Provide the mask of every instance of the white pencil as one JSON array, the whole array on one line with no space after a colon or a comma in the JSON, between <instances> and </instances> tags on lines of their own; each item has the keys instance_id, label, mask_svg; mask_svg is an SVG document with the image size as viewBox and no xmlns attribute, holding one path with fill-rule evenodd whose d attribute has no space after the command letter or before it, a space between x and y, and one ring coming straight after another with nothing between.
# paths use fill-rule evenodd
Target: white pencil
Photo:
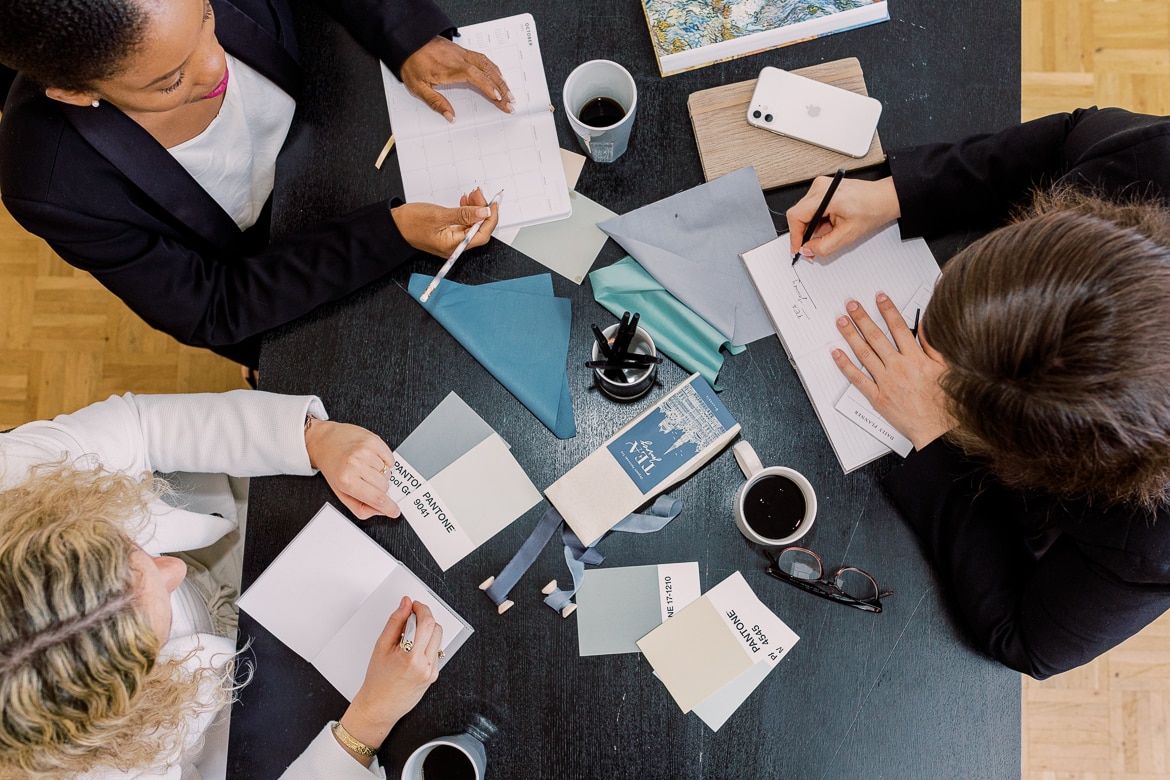
<instances>
[{"instance_id":1,"label":"white pencil","mask_svg":"<svg viewBox=\"0 0 1170 780\"><path fill-rule=\"evenodd\" d=\"M456 248L437 273L420 297L420 302L426 302L430 296L447 274L478 232L485 220L481 220L472 225L465 237ZM489 207L500 202L504 190L500 190L489 203Z\"/></svg>"}]
</instances>

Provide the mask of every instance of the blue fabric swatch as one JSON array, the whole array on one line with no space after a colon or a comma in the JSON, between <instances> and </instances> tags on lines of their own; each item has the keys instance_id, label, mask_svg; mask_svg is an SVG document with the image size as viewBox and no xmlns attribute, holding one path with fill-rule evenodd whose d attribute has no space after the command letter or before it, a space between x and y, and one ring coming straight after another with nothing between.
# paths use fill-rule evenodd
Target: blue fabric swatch
<instances>
[{"instance_id":1,"label":"blue fabric swatch","mask_svg":"<svg viewBox=\"0 0 1170 780\"><path fill-rule=\"evenodd\" d=\"M470 286L444 280L422 306L487 370L560 439L572 438L576 433L566 370L571 318L571 301L553 296L551 274L539 275ZM430 281L430 277L412 273L407 289L416 302Z\"/></svg>"}]
</instances>

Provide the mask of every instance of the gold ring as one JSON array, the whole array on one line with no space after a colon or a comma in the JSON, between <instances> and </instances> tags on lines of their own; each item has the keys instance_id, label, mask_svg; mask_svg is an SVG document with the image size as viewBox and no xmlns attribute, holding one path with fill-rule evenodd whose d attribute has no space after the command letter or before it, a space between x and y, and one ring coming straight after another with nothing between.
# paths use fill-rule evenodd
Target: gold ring
<instances>
[{"instance_id":1,"label":"gold ring","mask_svg":"<svg viewBox=\"0 0 1170 780\"><path fill-rule=\"evenodd\" d=\"M412 651L413 645L413 641L405 639L405 636L400 642L400 646L404 651L408 653Z\"/></svg>"},{"instance_id":2,"label":"gold ring","mask_svg":"<svg viewBox=\"0 0 1170 780\"><path fill-rule=\"evenodd\" d=\"M439 660L442 660L445 656L445 652L441 649L438 650L438 654L437 656Z\"/></svg>"},{"instance_id":3,"label":"gold ring","mask_svg":"<svg viewBox=\"0 0 1170 780\"><path fill-rule=\"evenodd\" d=\"M383 461L383 466L381 470L380 469L380 474L385 475L389 467L389 465L387 462Z\"/></svg>"}]
</instances>

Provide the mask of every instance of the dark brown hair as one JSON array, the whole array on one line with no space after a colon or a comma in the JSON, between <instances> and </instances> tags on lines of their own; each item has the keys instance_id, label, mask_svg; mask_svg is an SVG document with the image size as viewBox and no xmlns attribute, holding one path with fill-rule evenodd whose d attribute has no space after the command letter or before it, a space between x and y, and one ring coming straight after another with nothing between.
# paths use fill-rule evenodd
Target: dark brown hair
<instances>
[{"instance_id":1,"label":"dark brown hair","mask_svg":"<svg viewBox=\"0 0 1170 780\"><path fill-rule=\"evenodd\" d=\"M1152 507L1170 498L1170 236L1170 217L1164 204L1149 202L1114 203L1090 194L1064 189L1042 195L1012 224L994 232L964 250L946 266L923 320L924 337L944 356L949 368L942 381L958 426L948 436L970 454L985 460L997 477L1010 486L1064 496Z\"/></svg>"}]
</instances>

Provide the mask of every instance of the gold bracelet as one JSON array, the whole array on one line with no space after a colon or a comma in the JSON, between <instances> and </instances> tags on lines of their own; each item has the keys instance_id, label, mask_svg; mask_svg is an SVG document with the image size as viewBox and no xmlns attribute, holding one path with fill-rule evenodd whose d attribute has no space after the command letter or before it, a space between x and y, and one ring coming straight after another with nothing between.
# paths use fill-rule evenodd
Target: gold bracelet
<instances>
[{"instance_id":1,"label":"gold bracelet","mask_svg":"<svg viewBox=\"0 0 1170 780\"><path fill-rule=\"evenodd\" d=\"M377 750L359 741L350 734L339 721L335 721L332 727L332 733L345 747L357 754L364 757L371 758L376 755Z\"/></svg>"}]
</instances>

